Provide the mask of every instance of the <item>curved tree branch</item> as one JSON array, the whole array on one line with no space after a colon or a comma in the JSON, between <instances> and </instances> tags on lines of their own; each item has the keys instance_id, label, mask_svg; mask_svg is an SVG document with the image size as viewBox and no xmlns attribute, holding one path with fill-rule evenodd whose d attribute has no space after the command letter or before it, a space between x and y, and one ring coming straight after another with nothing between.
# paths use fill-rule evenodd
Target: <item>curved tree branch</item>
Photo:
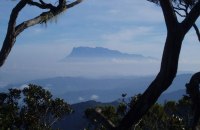
<instances>
[{"instance_id":1,"label":"curved tree branch","mask_svg":"<svg viewBox=\"0 0 200 130\"><path fill-rule=\"evenodd\" d=\"M52 9L56 7L51 4L48 4L44 2L41 0L40 0L40 4L39 2L32 1L28 1L28 4L34 6L35 6L41 9Z\"/></svg>"},{"instance_id":2,"label":"curved tree branch","mask_svg":"<svg viewBox=\"0 0 200 130\"><path fill-rule=\"evenodd\" d=\"M194 28L199 41L200 43L200 33L198 28L196 24L193 24L193 28Z\"/></svg>"},{"instance_id":3,"label":"curved tree branch","mask_svg":"<svg viewBox=\"0 0 200 130\"><path fill-rule=\"evenodd\" d=\"M174 7L175 10L183 11L186 12L188 10L186 8L182 8L178 6L179 7Z\"/></svg>"},{"instance_id":4,"label":"curved tree branch","mask_svg":"<svg viewBox=\"0 0 200 130\"><path fill-rule=\"evenodd\" d=\"M179 2L178 7L174 7L174 9L175 13L176 13L180 16L186 18L187 17L189 13L188 14L189 5L185 4L182 4L182 1L179 1ZM196 24L195 23L192 25L195 30L198 40L200 41L200 33L198 28ZM178 11L184 11L185 15L182 14ZM180 4L184 7L179 7L181 6L179 4ZM191 6L190 9L192 8Z\"/></svg>"},{"instance_id":5,"label":"curved tree branch","mask_svg":"<svg viewBox=\"0 0 200 130\"><path fill-rule=\"evenodd\" d=\"M176 14L177 12L177 14L182 17L186 17L187 16L182 14L176 10L174 10Z\"/></svg>"},{"instance_id":6,"label":"curved tree branch","mask_svg":"<svg viewBox=\"0 0 200 130\"><path fill-rule=\"evenodd\" d=\"M53 5L47 4L40 0L41 3L30 1L25 0L21 0L15 7L12 11L11 13L9 22L7 32L2 48L0 52L0 67L3 65L9 54L15 42L17 36L26 29L31 26L45 22L69 8L73 7L78 4L82 2L82 0L77 0L71 3L68 4L67 5L65 0L59 0L59 2L58 6L54 7ZM28 4L44 9L50 9L49 11L41 13L40 15L32 19L25 21L20 24L16 26L16 22L19 12L24 8L26 4Z\"/></svg>"},{"instance_id":7,"label":"curved tree branch","mask_svg":"<svg viewBox=\"0 0 200 130\"><path fill-rule=\"evenodd\" d=\"M187 33L194 24L195 22L198 18L200 14L200 1L198 1L188 14L184 20L181 22L183 23L181 23L183 27L183 31Z\"/></svg>"},{"instance_id":8,"label":"curved tree branch","mask_svg":"<svg viewBox=\"0 0 200 130\"><path fill-rule=\"evenodd\" d=\"M5 37L2 48L0 52L0 67L2 66L5 61L5 60L10 52L12 47L13 47L14 44L16 39L15 32L15 27L17 18L20 11L24 8L27 3L27 0L21 0L13 9L11 13L10 18L8 25L6 37Z\"/></svg>"}]
</instances>

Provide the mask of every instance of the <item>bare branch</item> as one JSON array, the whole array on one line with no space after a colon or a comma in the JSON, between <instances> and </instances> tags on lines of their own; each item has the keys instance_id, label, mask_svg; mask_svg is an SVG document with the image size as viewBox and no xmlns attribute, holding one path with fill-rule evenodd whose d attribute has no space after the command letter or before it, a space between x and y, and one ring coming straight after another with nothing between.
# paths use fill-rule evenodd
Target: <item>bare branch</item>
<instances>
[{"instance_id":1,"label":"bare branch","mask_svg":"<svg viewBox=\"0 0 200 130\"><path fill-rule=\"evenodd\" d=\"M41 4L45 5L46 4L43 0L39 0Z\"/></svg>"},{"instance_id":2,"label":"bare branch","mask_svg":"<svg viewBox=\"0 0 200 130\"><path fill-rule=\"evenodd\" d=\"M174 8L174 9L179 10L186 11L186 9L185 8L175 7Z\"/></svg>"},{"instance_id":3,"label":"bare branch","mask_svg":"<svg viewBox=\"0 0 200 130\"><path fill-rule=\"evenodd\" d=\"M15 34L15 30L16 20L20 11L26 6L27 2L27 0L21 0L13 9L11 13L10 18L8 25L7 33L5 38L3 44L2 48L0 52L0 67L2 66L5 61L5 60L9 54L15 42L16 38Z\"/></svg>"},{"instance_id":4,"label":"bare branch","mask_svg":"<svg viewBox=\"0 0 200 130\"><path fill-rule=\"evenodd\" d=\"M97 109L92 109L91 108L90 113L91 114L87 115L89 119L94 120L94 119L97 120L98 123L102 123L108 130L111 130L115 128L116 126L108 119L101 113L101 108L95 108Z\"/></svg>"},{"instance_id":5,"label":"bare branch","mask_svg":"<svg viewBox=\"0 0 200 130\"><path fill-rule=\"evenodd\" d=\"M200 32L196 24L193 24L193 28L194 28L199 41L200 43Z\"/></svg>"},{"instance_id":6,"label":"bare branch","mask_svg":"<svg viewBox=\"0 0 200 130\"><path fill-rule=\"evenodd\" d=\"M183 6L184 8L186 6L185 2L184 4L182 0L179 0L179 4Z\"/></svg>"},{"instance_id":7,"label":"bare branch","mask_svg":"<svg viewBox=\"0 0 200 130\"><path fill-rule=\"evenodd\" d=\"M188 14L181 24L182 24L183 30L186 34L187 33L193 25L198 18L200 14L200 0L199 3L198 1L196 5L195 3L195 5L192 9Z\"/></svg>"},{"instance_id":8,"label":"bare branch","mask_svg":"<svg viewBox=\"0 0 200 130\"><path fill-rule=\"evenodd\" d=\"M76 1L66 5L67 8L70 8L82 2L84 0L76 0Z\"/></svg>"},{"instance_id":9,"label":"bare branch","mask_svg":"<svg viewBox=\"0 0 200 130\"><path fill-rule=\"evenodd\" d=\"M180 16L183 17L187 17L189 13L188 12L189 7L191 9L193 8L188 6L190 5L184 4L180 1L179 0L180 4L185 8L181 8L179 4L178 7L174 7L174 11ZM200 33L198 28L196 24L194 22L193 27L194 28L199 41L200 41ZM182 14L178 11L184 11L185 15Z\"/></svg>"},{"instance_id":10,"label":"bare branch","mask_svg":"<svg viewBox=\"0 0 200 130\"><path fill-rule=\"evenodd\" d=\"M41 0L40 1L40 3L32 1L28 1L28 4L34 6L35 6L42 9L53 9L56 7L51 4L47 4Z\"/></svg>"},{"instance_id":11,"label":"bare branch","mask_svg":"<svg viewBox=\"0 0 200 130\"><path fill-rule=\"evenodd\" d=\"M187 16L182 14L176 10L174 10L178 15L182 17L186 17Z\"/></svg>"},{"instance_id":12,"label":"bare branch","mask_svg":"<svg viewBox=\"0 0 200 130\"><path fill-rule=\"evenodd\" d=\"M40 3L36 2L32 2L25 0L21 0L12 11L12 13L11 13L8 27L7 32L5 39L3 43L3 46L0 52L0 67L3 65L11 50L15 42L17 36L23 31L29 27L38 24L45 22L64 11L82 2L82 0L78 0L68 4L65 3L65 0L59 0L59 4L57 7L51 6L50 5L45 3L41 0L40 1ZM28 2L37 7L44 9L50 9L49 11L41 13L40 15L34 18L23 22L17 26L16 25L16 20L18 16L18 14L25 6Z\"/></svg>"},{"instance_id":13,"label":"bare branch","mask_svg":"<svg viewBox=\"0 0 200 130\"><path fill-rule=\"evenodd\" d=\"M59 118L54 119L50 124L50 128L51 127L61 118L57 117Z\"/></svg>"}]
</instances>

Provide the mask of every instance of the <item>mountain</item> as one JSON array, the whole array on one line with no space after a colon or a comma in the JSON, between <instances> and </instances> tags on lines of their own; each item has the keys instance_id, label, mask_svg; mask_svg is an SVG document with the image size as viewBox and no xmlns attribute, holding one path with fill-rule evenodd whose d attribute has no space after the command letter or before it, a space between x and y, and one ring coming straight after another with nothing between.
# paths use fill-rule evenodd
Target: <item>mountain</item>
<instances>
[{"instance_id":1,"label":"mountain","mask_svg":"<svg viewBox=\"0 0 200 130\"><path fill-rule=\"evenodd\" d=\"M75 112L65 117L61 120L57 122L54 126L56 128L73 130L82 130L88 126L89 124L89 122L85 116L85 111L87 108L91 108L97 106L105 106L107 105L118 106L120 102L120 100L117 100L113 102L105 103L93 101L89 101L73 104L71 106L74 111ZM165 101L171 101L169 100L178 101L181 97L182 99L182 96L185 92L185 90L183 89L172 92L166 93L162 95L161 96L158 100L157 102L161 104L164 104ZM128 98L127 100L129 100Z\"/></svg>"},{"instance_id":2,"label":"mountain","mask_svg":"<svg viewBox=\"0 0 200 130\"><path fill-rule=\"evenodd\" d=\"M72 77L56 77L44 79L30 81L22 83L10 85L1 89L0 87L1 92L2 91L12 87L18 87L23 88L25 83L26 84L30 84L29 83L43 86L46 89L50 90L52 94L56 97L59 97L64 99L70 103L70 104L89 100L94 100L104 102L110 102L120 98L122 93L127 93L127 96L132 96L139 93L142 93L148 86L151 83L155 76L135 77L137 76L128 76L127 77L123 77L101 78L94 78ZM189 80L191 76L191 74L181 74L176 77L173 83L165 93L169 93L174 92L181 89L185 89L185 84L190 81ZM161 100L164 100L169 97L164 96Z\"/></svg>"},{"instance_id":3,"label":"mountain","mask_svg":"<svg viewBox=\"0 0 200 130\"><path fill-rule=\"evenodd\" d=\"M71 106L74 111L75 112L67 116L61 120L57 122L54 126L56 128L61 128L61 130L85 130L82 128L86 128L89 124L89 122L85 116L85 114L84 113L87 108L91 108L97 106L104 106L109 105L116 106L120 103L116 101L115 102L105 103L98 102L94 101L90 100L92 101L88 101L75 104L71 105Z\"/></svg>"},{"instance_id":4,"label":"mountain","mask_svg":"<svg viewBox=\"0 0 200 130\"><path fill-rule=\"evenodd\" d=\"M180 89L172 92L164 93L159 97L160 98L156 101L161 104L162 104L167 101L177 101L183 97L183 95L186 95L186 89Z\"/></svg>"},{"instance_id":5,"label":"mountain","mask_svg":"<svg viewBox=\"0 0 200 130\"><path fill-rule=\"evenodd\" d=\"M73 48L72 52L66 57L69 58L126 58L143 59L155 59L151 57L146 57L142 55L137 54L133 54L123 53L119 51L115 50L111 50L106 48L100 47L94 47L96 48L88 47L77 47Z\"/></svg>"},{"instance_id":6,"label":"mountain","mask_svg":"<svg viewBox=\"0 0 200 130\"><path fill-rule=\"evenodd\" d=\"M94 78L72 77L57 77L37 80L16 84L10 85L4 88L5 90L11 87L15 87L17 86L23 88L25 84L31 83L40 85L47 89L49 89L55 97L60 97L64 99L72 105L72 107L75 112L72 114L59 121L54 125L60 127L61 129L78 130L83 130L83 128L88 126L88 120L84 116L84 111L88 108L101 105L112 105L116 106L119 102L118 98L121 98L121 93L127 93L127 97L130 97L142 92L145 90L154 78L154 76L139 77L131 76L126 77L122 77L104 78ZM191 74L179 74L175 79L173 83L167 91L161 95L157 102L162 104L166 101L172 100L176 100L180 99L185 92L185 83L189 82L190 77L191 79ZM111 102L109 103L102 103L104 102ZM77 103L73 105L72 103ZM90 100L93 99L93 101Z\"/></svg>"},{"instance_id":7,"label":"mountain","mask_svg":"<svg viewBox=\"0 0 200 130\"><path fill-rule=\"evenodd\" d=\"M153 77L154 76L140 77L131 76L129 77L124 77L102 78L94 78L72 77L56 77L44 79L35 80L17 84L8 85L4 90L13 87L18 87L23 88L24 84L36 84L41 86L51 91L54 96L62 98L71 103L75 103L83 101L91 100L91 99L103 102L110 102L120 97L122 93L126 93L129 95L133 95L142 92L148 84L152 81Z\"/></svg>"}]
</instances>

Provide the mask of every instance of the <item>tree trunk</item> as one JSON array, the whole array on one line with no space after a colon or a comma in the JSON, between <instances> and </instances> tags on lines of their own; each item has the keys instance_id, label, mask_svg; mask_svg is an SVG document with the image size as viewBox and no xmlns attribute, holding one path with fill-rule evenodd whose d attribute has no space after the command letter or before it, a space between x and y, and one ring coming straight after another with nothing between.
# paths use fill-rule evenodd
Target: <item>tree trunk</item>
<instances>
[{"instance_id":1,"label":"tree trunk","mask_svg":"<svg viewBox=\"0 0 200 130\"><path fill-rule=\"evenodd\" d=\"M185 85L187 86L186 87L187 95L188 93L192 101L192 107L194 112L193 115L192 126L193 130L196 130L196 125L197 127L200 116L200 92L199 88L200 80L200 72L198 72L194 74L191 78L189 83Z\"/></svg>"},{"instance_id":2,"label":"tree trunk","mask_svg":"<svg viewBox=\"0 0 200 130\"><path fill-rule=\"evenodd\" d=\"M21 0L13 9L11 13L10 18L8 25L7 33L5 38L3 44L2 48L0 52L0 67L4 64L5 60L10 52L16 40L16 36L15 31L16 22L19 12L24 8L27 3L27 1L25 0Z\"/></svg>"},{"instance_id":3,"label":"tree trunk","mask_svg":"<svg viewBox=\"0 0 200 130\"><path fill-rule=\"evenodd\" d=\"M119 124L119 126L113 129L116 130L128 130L132 128L132 126L136 125L142 117L150 108L157 100L160 95L170 86L174 79L176 75L178 66L179 56L181 50L182 42L185 36L194 24L200 14L200 2L199 0L191 10L185 19L180 23L178 21L176 15L174 11L174 8L171 0L159 0L159 3L162 9L167 29L167 36L163 53L160 71L159 72L155 79L146 90L138 100L134 106L129 111Z\"/></svg>"},{"instance_id":4,"label":"tree trunk","mask_svg":"<svg viewBox=\"0 0 200 130\"><path fill-rule=\"evenodd\" d=\"M180 29L175 29L176 31L170 33L169 32L167 36L163 54L160 71L155 79L150 85L147 89L138 100L134 107L126 114L126 115L120 123L120 125L114 130L127 130L131 129L133 125L137 125L136 124L149 109L157 100L160 95L170 86L176 75L178 66L179 56L183 39L185 34L184 35L179 27L176 27Z\"/></svg>"}]
</instances>

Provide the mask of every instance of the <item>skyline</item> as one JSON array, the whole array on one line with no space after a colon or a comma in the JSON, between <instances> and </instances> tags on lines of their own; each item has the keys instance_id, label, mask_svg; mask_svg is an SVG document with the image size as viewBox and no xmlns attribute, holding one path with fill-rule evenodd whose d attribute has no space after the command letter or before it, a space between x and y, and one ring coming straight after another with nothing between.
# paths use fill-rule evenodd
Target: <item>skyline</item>
<instances>
[{"instance_id":1,"label":"skyline","mask_svg":"<svg viewBox=\"0 0 200 130\"><path fill-rule=\"evenodd\" d=\"M116 62L105 65L106 64L92 64L88 69L86 65L80 64L60 63L59 61L70 53L73 47L85 46L92 47L103 47L111 49L118 50L122 52L140 54L146 56L156 57L156 58L161 59L164 44L166 35L166 29L163 18L161 8L145 0L139 1L124 0L123 3L119 0L112 0L108 1L104 0L99 1L95 0L84 0L82 3L67 11L51 22L47 22L47 27L44 25L38 25L25 30L17 39L16 44L3 67L0 70L0 77L5 81L0 81L2 85L5 82L9 82L2 76L5 75L11 76L10 82L15 82L16 77L27 80L43 77L60 76L90 76L95 75L100 76L109 75L148 75L156 74L159 70L160 60L156 63L148 63L150 62L134 64L129 62L128 63ZM180 57L179 71L193 71L195 72L199 70L200 62L198 58L200 55L198 51L200 47L194 30L192 28L185 38ZM9 17L9 12L16 3L17 2L9 2L5 0L2 3L0 11L0 25L2 28L0 31L0 44L1 46L5 35L7 22ZM30 8L26 8L20 15L19 23L25 19L34 16L39 13L39 10L34 10L29 12ZM90 70L91 67L100 67L103 72L106 72L110 74L96 72L94 70ZM78 70L81 66L83 70ZM141 72L136 72L139 68ZM198 19L197 26L200 23ZM111 67L114 63L115 67Z\"/></svg>"}]
</instances>

